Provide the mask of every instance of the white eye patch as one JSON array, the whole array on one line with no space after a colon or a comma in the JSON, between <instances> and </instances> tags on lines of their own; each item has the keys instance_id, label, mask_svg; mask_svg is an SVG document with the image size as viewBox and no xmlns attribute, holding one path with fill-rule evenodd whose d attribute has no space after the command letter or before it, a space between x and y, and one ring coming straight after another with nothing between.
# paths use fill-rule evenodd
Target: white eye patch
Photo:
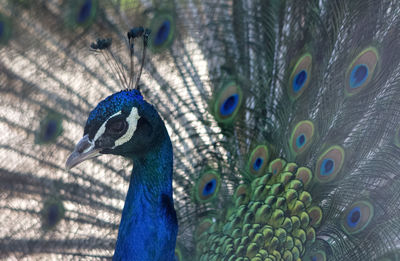
<instances>
[{"instance_id":1,"label":"white eye patch","mask_svg":"<svg viewBox=\"0 0 400 261\"><path fill-rule=\"evenodd\" d=\"M96 134L93 140L95 142L98 138L104 134L106 128L105 127L108 121L112 118L116 116L121 114L121 111L118 112L110 116L100 127L96 133Z\"/></svg>"},{"instance_id":2,"label":"white eye patch","mask_svg":"<svg viewBox=\"0 0 400 261\"><path fill-rule=\"evenodd\" d=\"M115 147L123 144L131 139L137 127L137 124L140 117L138 113L138 111L136 107L133 107L131 111L126 120L128 123L128 129L125 134L115 141Z\"/></svg>"},{"instance_id":3,"label":"white eye patch","mask_svg":"<svg viewBox=\"0 0 400 261\"><path fill-rule=\"evenodd\" d=\"M128 129L125 134L115 141L115 144L113 148L115 148L115 147L123 144L131 139L137 127L137 123L140 117L138 113L137 107L133 107L130 113L126 119L126 120L128 124ZM100 127L96 133L94 139L93 138L93 143L100 137L103 135L106 129L106 125L109 120L116 116L121 114L121 111L118 112L110 116Z\"/></svg>"}]
</instances>

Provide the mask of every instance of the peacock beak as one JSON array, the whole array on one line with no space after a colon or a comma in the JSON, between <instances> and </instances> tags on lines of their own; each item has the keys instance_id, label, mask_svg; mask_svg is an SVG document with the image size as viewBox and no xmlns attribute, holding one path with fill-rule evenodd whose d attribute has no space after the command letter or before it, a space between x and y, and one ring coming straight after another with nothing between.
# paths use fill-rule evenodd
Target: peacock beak
<instances>
[{"instance_id":1,"label":"peacock beak","mask_svg":"<svg viewBox=\"0 0 400 261\"><path fill-rule=\"evenodd\" d=\"M75 147L74 151L71 153L66 162L66 169L68 170L72 168L82 162L86 160L97 156L100 155L101 148L95 148L94 142L90 141L88 135L85 135L77 144Z\"/></svg>"}]
</instances>

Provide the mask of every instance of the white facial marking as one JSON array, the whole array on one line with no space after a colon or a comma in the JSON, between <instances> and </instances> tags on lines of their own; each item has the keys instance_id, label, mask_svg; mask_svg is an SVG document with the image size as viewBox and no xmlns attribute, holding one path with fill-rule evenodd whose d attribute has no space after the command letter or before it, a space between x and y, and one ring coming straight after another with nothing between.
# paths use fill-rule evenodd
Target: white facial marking
<instances>
[{"instance_id":1,"label":"white facial marking","mask_svg":"<svg viewBox=\"0 0 400 261\"><path fill-rule=\"evenodd\" d=\"M108 121L109 120L114 117L121 114L121 111L118 112L110 116L101 126L96 133L96 134L93 140L93 145L97 139L102 136L105 131L105 127Z\"/></svg>"},{"instance_id":2,"label":"white facial marking","mask_svg":"<svg viewBox=\"0 0 400 261\"><path fill-rule=\"evenodd\" d=\"M115 147L123 144L131 139L137 127L137 123L140 117L138 113L138 111L136 107L133 107L131 111L126 120L128 124L128 129L124 135L117 140L116 139L114 148Z\"/></svg>"},{"instance_id":3,"label":"white facial marking","mask_svg":"<svg viewBox=\"0 0 400 261\"><path fill-rule=\"evenodd\" d=\"M125 134L115 141L115 144L113 148L123 144L131 139L137 127L137 123L140 117L138 113L137 107L133 107L130 113L126 119L126 120L128 124L128 129ZM94 138L92 147L93 146L96 140L103 135L106 129L106 125L109 120L114 117L121 114L121 111L118 112L110 116L101 126L96 133Z\"/></svg>"}]
</instances>

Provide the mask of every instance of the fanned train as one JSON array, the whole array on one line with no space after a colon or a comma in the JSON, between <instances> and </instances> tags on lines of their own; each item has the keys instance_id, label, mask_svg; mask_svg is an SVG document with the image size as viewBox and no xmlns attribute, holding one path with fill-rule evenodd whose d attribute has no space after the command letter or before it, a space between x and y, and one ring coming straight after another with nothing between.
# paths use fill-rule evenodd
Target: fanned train
<instances>
[{"instance_id":1,"label":"fanned train","mask_svg":"<svg viewBox=\"0 0 400 261\"><path fill-rule=\"evenodd\" d=\"M249 261L305 260L363 260L400 261L400 3L396 0L322 0L297 1L259 0L207 1L189 0L90 0L52 1L0 0L0 260L208 260Z\"/></svg>"}]
</instances>

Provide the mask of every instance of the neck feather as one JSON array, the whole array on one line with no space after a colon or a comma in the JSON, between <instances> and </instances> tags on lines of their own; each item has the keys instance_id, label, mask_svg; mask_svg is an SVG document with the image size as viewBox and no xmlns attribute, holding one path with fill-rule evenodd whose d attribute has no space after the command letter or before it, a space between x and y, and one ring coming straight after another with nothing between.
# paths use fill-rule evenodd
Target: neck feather
<instances>
[{"instance_id":1,"label":"neck feather","mask_svg":"<svg viewBox=\"0 0 400 261\"><path fill-rule=\"evenodd\" d=\"M172 146L168 134L159 145L153 148L144 157L137 157L133 158L133 168L128 192L122 214L116 247L113 260L174 260L174 254L177 232L178 229L176 215L173 204L172 191L172 171L173 165Z\"/></svg>"}]
</instances>

